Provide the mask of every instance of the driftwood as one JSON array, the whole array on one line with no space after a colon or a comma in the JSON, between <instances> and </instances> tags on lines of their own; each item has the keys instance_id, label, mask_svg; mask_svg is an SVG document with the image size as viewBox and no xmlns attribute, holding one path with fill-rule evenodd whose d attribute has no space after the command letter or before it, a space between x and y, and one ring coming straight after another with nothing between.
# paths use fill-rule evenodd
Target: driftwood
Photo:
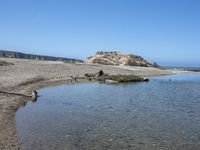
<instances>
[{"instance_id":1,"label":"driftwood","mask_svg":"<svg viewBox=\"0 0 200 150\"><path fill-rule=\"evenodd\" d=\"M79 77L79 75L75 76L76 77L71 76L71 78L76 81L77 81L77 80Z\"/></svg>"}]
</instances>

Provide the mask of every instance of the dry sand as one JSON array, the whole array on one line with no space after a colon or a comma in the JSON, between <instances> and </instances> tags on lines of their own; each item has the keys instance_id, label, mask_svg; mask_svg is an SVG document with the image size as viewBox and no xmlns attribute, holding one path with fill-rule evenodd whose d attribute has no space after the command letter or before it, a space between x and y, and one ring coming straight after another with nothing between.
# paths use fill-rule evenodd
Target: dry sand
<instances>
[{"instance_id":1,"label":"dry sand","mask_svg":"<svg viewBox=\"0 0 200 150\"><path fill-rule=\"evenodd\" d=\"M0 91L8 92L13 93L19 94L30 95L31 91L35 90L40 87L52 84L67 82L72 82L71 76L82 75L86 73L95 73L102 69L105 73L114 74L133 74L138 75L144 77L164 75L175 73L178 71L155 69L157 68L133 67L123 67L98 65L80 64L68 64L60 62L46 61L15 59L10 59L0 58L0 59L5 61L14 63L14 65L4 66L0 66ZM7 94L0 92L0 150L5 150L20 149L19 145L17 141L15 123L15 113L19 107L24 105L31 98L25 97L27 96L19 95Z\"/></svg>"}]
</instances>

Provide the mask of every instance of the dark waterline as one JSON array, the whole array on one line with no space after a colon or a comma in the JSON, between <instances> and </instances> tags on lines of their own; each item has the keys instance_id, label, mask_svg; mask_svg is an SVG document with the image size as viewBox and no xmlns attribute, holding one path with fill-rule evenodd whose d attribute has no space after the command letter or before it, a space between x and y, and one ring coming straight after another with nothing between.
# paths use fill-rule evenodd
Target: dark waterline
<instances>
[{"instance_id":1,"label":"dark waterline","mask_svg":"<svg viewBox=\"0 0 200 150\"><path fill-rule=\"evenodd\" d=\"M40 96L36 103L28 102L26 106L19 109L16 113L16 124L18 140L20 141L23 149L28 150L53 149L82 150L99 149L97 150L108 149L119 150L123 149L160 150L196 150L200 149L200 75L190 74L182 74L170 76L152 78L150 82L146 83L114 84L84 83L63 85L43 88L38 91ZM168 81L170 77L171 82Z\"/></svg>"}]
</instances>

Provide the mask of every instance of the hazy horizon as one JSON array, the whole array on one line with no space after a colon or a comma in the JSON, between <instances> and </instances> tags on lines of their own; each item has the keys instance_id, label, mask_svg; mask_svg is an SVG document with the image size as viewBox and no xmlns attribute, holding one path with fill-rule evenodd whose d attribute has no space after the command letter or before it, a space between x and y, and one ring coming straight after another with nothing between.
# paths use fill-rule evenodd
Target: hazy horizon
<instances>
[{"instance_id":1,"label":"hazy horizon","mask_svg":"<svg viewBox=\"0 0 200 150\"><path fill-rule=\"evenodd\" d=\"M200 22L199 18L200 14L200 1L196 0L170 0L166 1L154 0L128 0L124 1L116 0L67 0L45 0L41 1L37 0L33 1L20 0L16 1L10 0L0 1L0 16L1 20L0 27L0 49L17 51L25 53L82 59L88 56L93 55L98 51L120 51L126 54L134 54L139 55L151 62L156 62L161 65L180 66L200 66L200 62L199 58L200 54Z\"/></svg>"}]
</instances>

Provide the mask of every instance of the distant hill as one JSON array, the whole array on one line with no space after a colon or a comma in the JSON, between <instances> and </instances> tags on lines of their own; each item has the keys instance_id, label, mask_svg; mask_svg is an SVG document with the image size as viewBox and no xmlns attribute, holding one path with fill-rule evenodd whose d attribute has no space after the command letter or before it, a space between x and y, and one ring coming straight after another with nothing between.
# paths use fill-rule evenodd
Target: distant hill
<instances>
[{"instance_id":1,"label":"distant hill","mask_svg":"<svg viewBox=\"0 0 200 150\"><path fill-rule=\"evenodd\" d=\"M71 62L73 63L78 62L80 62L78 63L83 62L83 60L68 58L61 57L45 56L41 55L29 54L19 52L11 51L4 50L0 50L0 57L9 58L14 58L27 59L42 60L57 61Z\"/></svg>"},{"instance_id":2,"label":"distant hill","mask_svg":"<svg viewBox=\"0 0 200 150\"><path fill-rule=\"evenodd\" d=\"M92 63L107 65L113 65L130 66L134 66L151 67L158 67L160 66L155 63L153 64L149 62L140 56L135 55L131 54L127 55L123 54L120 52L112 51L114 52L106 52L100 51L95 54L97 55L91 56L86 58L85 63L93 64Z\"/></svg>"}]
</instances>

